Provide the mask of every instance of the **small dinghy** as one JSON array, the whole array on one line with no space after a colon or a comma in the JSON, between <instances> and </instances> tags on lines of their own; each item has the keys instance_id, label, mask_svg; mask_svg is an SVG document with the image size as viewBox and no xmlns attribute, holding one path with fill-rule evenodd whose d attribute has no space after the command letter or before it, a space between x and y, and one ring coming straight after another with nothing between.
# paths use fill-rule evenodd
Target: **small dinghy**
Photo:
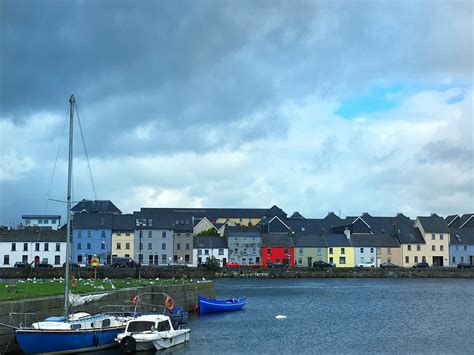
<instances>
[{"instance_id":1,"label":"small dinghy","mask_svg":"<svg viewBox=\"0 0 474 355\"><path fill-rule=\"evenodd\" d=\"M236 298L224 300L209 299L201 296L199 296L198 299L199 312L202 314L214 312L219 312L234 311L241 310L245 306L246 302L246 298L244 297L240 298Z\"/></svg>"},{"instance_id":2,"label":"small dinghy","mask_svg":"<svg viewBox=\"0 0 474 355\"><path fill-rule=\"evenodd\" d=\"M169 316L161 314L153 314L149 315L143 315L127 322L127 325L124 333L118 334L115 340L119 343L122 349L126 353L132 353L136 351L157 350L166 349L183 343L189 341L190 333L190 329L174 329L172 322Z\"/></svg>"}]
</instances>

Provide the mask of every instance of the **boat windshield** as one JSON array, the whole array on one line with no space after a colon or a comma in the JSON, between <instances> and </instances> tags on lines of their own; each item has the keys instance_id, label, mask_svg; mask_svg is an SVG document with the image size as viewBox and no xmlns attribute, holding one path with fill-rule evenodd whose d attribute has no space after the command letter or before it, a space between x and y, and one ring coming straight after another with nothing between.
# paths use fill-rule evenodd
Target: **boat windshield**
<instances>
[{"instance_id":1,"label":"boat windshield","mask_svg":"<svg viewBox=\"0 0 474 355\"><path fill-rule=\"evenodd\" d=\"M155 322L151 321L133 321L129 323L127 328L127 332L138 332L151 331L153 326L155 326Z\"/></svg>"}]
</instances>

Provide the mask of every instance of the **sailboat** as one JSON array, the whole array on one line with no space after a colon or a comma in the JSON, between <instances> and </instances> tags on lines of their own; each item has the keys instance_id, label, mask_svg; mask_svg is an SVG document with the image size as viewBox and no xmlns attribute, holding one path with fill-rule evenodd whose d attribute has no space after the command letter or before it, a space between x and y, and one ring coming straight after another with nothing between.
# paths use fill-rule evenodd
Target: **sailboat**
<instances>
[{"instance_id":1,"label":"sailboat","mask_svg":"<svg viewBox=\"0 0 474 355\"><path fill-rule=\"evenodd\" d=\"M128 321L134 317L130 316L102 313L92 314L81 312L70 314L68 306L69 290L69 275L71 231L71 195L73 152L73 130L74 114L76 106L74 95L70 96L69 102L70 106L69 119L69 147L68 170L67 202L66 264L65 271L64 314L60 316L50 317L38 322L34 323L29 327L16 328L15 332L17 341L22 351L26 353L76 353L107 348L116 345L115 339L118 334L123 332Z\"/></svg>"}]
</instances>

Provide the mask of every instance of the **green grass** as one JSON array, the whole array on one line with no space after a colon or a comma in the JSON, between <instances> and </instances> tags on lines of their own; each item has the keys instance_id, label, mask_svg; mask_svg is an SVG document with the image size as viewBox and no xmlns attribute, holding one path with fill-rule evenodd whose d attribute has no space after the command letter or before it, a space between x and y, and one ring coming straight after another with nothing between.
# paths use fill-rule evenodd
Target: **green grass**
<instances>
[{"instance_id":1,"label":"green grass","mask_svg":"<svg viewBox=\"0 0 474 355\"><path fill-rule=\"evenodd\" d=\"M21 300L29 298L33 298L64 295L64 280L54 279L29 279L25 280L0 282L0 301L8 301ZM114 280L104 279L99 279L95 280L91 279L78 279L76 282L76 288L70 290L74 293L86 293L110 291L116 289L155 285L156 286L164 286L186 284L191 283L193 281L164 279L163 280L147 279L118 279Z\"/></svg>"}]
</instances>

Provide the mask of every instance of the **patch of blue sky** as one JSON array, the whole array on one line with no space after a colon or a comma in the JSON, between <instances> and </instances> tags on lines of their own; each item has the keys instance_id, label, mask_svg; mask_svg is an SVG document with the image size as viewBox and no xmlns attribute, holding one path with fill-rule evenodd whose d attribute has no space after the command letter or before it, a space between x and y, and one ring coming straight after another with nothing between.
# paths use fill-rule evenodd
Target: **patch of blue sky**
<instances>
[{"instance_id":1,"label":"patch of blue sky","mask_svg":"<svg viewBox=\"0 0 474 355\"><path fill-rule=\"evenodd\" d=\"M413 95L419 92L428 90L441 91L446 91L452 89L461 89L460 93L448 99L447 101L450 105L464 100L464 92L470 85L457 83L445 84L437 84L433 85L417 83L406 83L387 86L374 86L366 93L362 95L350 97L343 99L339 108L335 113L340 116L347 119L352 119L365 114L369 114L375 112L386 111L398 106L402 99L408 96Z\"/></svg>"}]
</instances>

